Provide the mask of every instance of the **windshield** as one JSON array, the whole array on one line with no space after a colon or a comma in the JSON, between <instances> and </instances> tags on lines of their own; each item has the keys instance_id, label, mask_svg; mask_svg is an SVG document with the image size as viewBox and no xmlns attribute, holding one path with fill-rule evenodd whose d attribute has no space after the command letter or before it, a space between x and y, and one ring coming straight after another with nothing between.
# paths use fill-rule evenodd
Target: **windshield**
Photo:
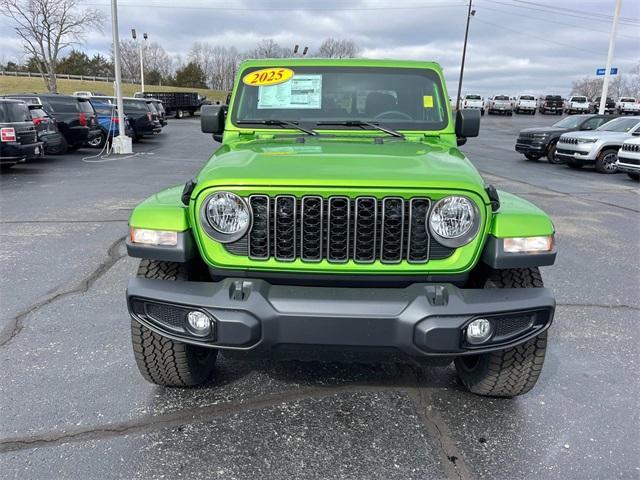
<instances>
[{"instance_id":1,"label":"windshield","mask_svg":"<svg viewBox=\"0 0 640 480\"><path fill-rule=\"evenodd\" d=\"M622 98L621 97L620 102L629 103L634 103L635 101L635 99L633 98Z\"/></svg>"},{"instance_id":2,"label":"windshield","mask_svg":"<svg viewBox=\"0 0 640 480\"><path fill-rule=\"evenodd\" d=\"M579 126L581 122L585 120L586 118L590 118L590 116L577 115L573 115L565 118L552 125L555 127L566 128L575 128Z\"/></svg>"},{"instance_id":3,"label":"windshield","mask_svg":"<svg viewBox=\"0 0 640 480\"><path fill-rule=\"evenodd\" d=\"M601 131L626 132L630 131L633 128L640 123L640 120L637 118L618 118L607 123L596 129L596 130Z\"/></svg>"},{"instance_id":4,"label":"windshield","mask_svg":"<svg viewBox=\"0 0 640 480\"><path fill-rule=\"evenodd\" d=\"M571 101L573 102L580 103L584 103L587 101L586 97L582 96L578 97L572 97Z\"/></svg>"},{"instance_id":5,"label":"windshield","mask_svg":"<svg viewBox=\"0 0 640 480\"><path fill-rule=\"evenodd\" d=\"M509 100L509 97L507 96L501 96L499 95L494 97L494 100L498 100L507 101Z\"/></svg>"},{"instance_id":6,"label":"windshield","mask_svg":"<svg viewBox=\"0 0 640 480\"><path fill-rule=\"evenodd\" d=\"M533 96L524 95L519 98L522 100L535 100Z\"/></svg>"},{"instance_id":7,"label":"windshield","mask_svg":"<svg viewBox=\"0 0 640 480\"><path fill-rule=\"evenodd\" d=\"M2 102L0 105L0 122L28 122L32 121L31 115L28 108L26 104L21 102Z\"/></svg>"},{"instance_id":8,"label":"windshield","mask_svg":"<svg viewBox=\"0 0 640 480\"><path fill-rule=\"evenodd\" d=\"M408 69L394 68L305 66L293 68L293 78L277 85L255 86L241 82L235 96L232 111L232 122L244 124L254 121L266 125L264 121L276 120L302 123L315 130L319 123L333 122L368 121L393 129L418 130L441 130L448 125L448 106L439 77L435 71L428 69ZM333 130L341 128L356 128L353 124L325 127ZM243 78L258 67L243 71ZM282 128L275 125L267 128Z\"/></svg>"},{"instance_id":9,"label":"windshield","mask_svg":"<svg viewBox=\"0 0 640 480\"><path fill-rule=\"evenodd\" d=\"M478 95L467 95L465 98L465 99L470 100L481 100L481 97Z\"/></svg>"}]
</instances>

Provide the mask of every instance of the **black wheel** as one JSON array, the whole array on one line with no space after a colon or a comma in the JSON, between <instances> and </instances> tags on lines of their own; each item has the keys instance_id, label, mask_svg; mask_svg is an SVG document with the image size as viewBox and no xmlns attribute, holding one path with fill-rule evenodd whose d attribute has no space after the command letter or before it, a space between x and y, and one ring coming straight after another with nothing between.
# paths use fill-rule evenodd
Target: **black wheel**
<instances>
[{"instance_id":1,"label":"black wheel","mask_svg":"<svg viewBox=\"0 0 640 480\"><path fill-rule=\"evenodd\" d=\"M595 167L598 172L606 174L610 174L617 173L617 167L616 163L617 159L617 149L605 149L596 157Z\"/></svg>"},{"instance_id":2,"label":"black wheel","mask_svg":"<svg viewBox=\"0 0 640 480\"><path fill-rule=\"evenodd\" d=\"M87 142L87 145L94 148L103 148L107 140L107 134L103 131L101 129L100 135Z\"/></svg>"},{"instance_id":3,"label":"black wheel","mask_svg":"<svg viewBox=\"0 0 640 480\"><path fill-rule=\"evenodd\" d=\"M178 120L179 119L183 118L184 114L183 110L179 109L178 109L175 116Z\"/></svg>"},{"instance_id":4,"label":"black wheel","mask_svg":"<svg viewBox=\"0 0 640 480\"><path fill-rule=\"evenodd\" d=\"M481 116L484 116L485 112L484 110L481 110Z\"/></svg>"},{"instance_id":5,"label":"black wheel","mask_svg":"<svg viewBox=\"0 0 640 480\"><path fill-rule=\"evenodd\" d=\"M131 330L134 355L139 370L145 379L152 383L164 386L175 387L186 387L199 385L207 381L213 374L215 362L218 353L217 349L196 346L173 340L162 336L147 328L135 320L131 318ZM189 273L185 265L180 263L150 260L145 259L140 262L137 277L156 279L168 281L183 281L189 279Z\"/></svg>"},{"instance_id":6,"label":"black wheel","mask_svg":"<svg viewBox=\"0 0 640 480\"><path fill-rule=\"evenodd\" d=\"M628 176L632 179L636 181L640 181L640 174L632 173L627 173Z\"/></svg>"},{"instance_id":7,"label":"black wheel","mask_svg":"<svg viewBox=\"0 0 640 480\"><path fill-rule=\"evenodd\" d=\"M61 155L67 152L68 148L68 145L66 140L63 136L60 145L49 147L46 149L46 153L54 155Z\"/></svg>"},{"instance_id":8,"label":"black wheel","mask_svg":"<svg viewBox=\"0 0 640 480\"><path fill-rule=\"evenodd\" d=\"M549 163L554 164L560 164L564 163L562 159L561 159L556 156L556 146L557 142L554 141L549 144L547 151L546 157Z\"/></svg>"},{"instance_id":9,"label":"black wheel","mask_svg":"<svg viewBox=\"0 0 640 480\"><path fill-rule=\"evenodd\" d=\"M540 156L532 154L525 154L525 157L529 160L530 160L534 161L539 159L540 157Z\"/></svg>"},{"instance_id":10,"label":"black wheel","mask_svg":"<svg viewBox=\"0 0 640 480\"><path fill-rule=\"evenodd\" d=\"M547 332L545 331L524 343L512 348L499 351L476 355L458 357L455 361L456 370L459 378L465 387L472 392L483 396L504 397L511 397L524 394L531 390L536 383L543 367L547 343ZM538 267L530 268L496 270L486 279L485 288L539 288L544 286Z\"/></svg>"}]
</instances>

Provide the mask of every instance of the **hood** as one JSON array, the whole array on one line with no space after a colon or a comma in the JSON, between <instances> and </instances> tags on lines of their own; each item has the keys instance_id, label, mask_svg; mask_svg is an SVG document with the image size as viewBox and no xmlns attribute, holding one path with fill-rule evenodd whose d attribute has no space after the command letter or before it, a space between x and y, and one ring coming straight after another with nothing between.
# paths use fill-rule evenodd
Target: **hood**
<instances>
[{"instance_id":1,"label":"hood","mask_svg":"<svg viewBox=\"0 0 640 480\"><path fill-rule=\"evenodd\" d=\"M288 137L246 141L238 141L223 145L213 156L198 175L197 190L216 185L245 185L338 187L465 189L484 194L484 182L474 167L459 150L435 139L419 141L390 139L385 138L384 143L376 144L372 137L361 136L353 138L328 137L324 138L305 138L305 143L298 143L295 138Z\"/></svg>"},{"instance_id":2,"label":"hood","mask_svg":"<svg viewBox=\"0 0 640 480\"><path fill-rule=\"evenodd\" d=\"M589 131L572 132L565 135L568 137L575 138L591 138L601 140L614 140L621 139L621 141L630 137L631 133L622 132L600 131L594 130Z\"/></svg>"},{"instance_id":3,"label":"hood","mask_svg":"<svg viewBox=\"0 0 640 480\"><path fill-rule=\"evenodd\" d=\"M543 133L547 134L560 133L569 131L569 129L560 127L536 127L534 128L529 128L521 130L519 134L524 134Z\"/></svg>"}]
</instances>

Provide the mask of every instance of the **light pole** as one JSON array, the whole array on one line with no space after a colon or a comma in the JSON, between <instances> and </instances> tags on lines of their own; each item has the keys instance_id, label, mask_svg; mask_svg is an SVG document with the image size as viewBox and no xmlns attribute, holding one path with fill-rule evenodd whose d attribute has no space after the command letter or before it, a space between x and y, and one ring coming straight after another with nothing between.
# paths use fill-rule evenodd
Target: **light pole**
<instances>
[{"instance_id":1,"label":"light pole","mask_svg":"<svg viewBox=\"0 0 640 480\"><path fill-rule=\"evenodd\" d=\"M614 16L611 34L609 44L608 55L603 84L603 89L600 101L599 110L599 114L602 115L605 113L606 99L608 92L609 79L611 70L614 51L616 30L621 7L621 0L616 0L616 4L614 12Z\"/></svg>"},{"instance_id":2,"label":"light pole","mask_svg":"<svg viewBox=\"0 0 640 480\"><path fill-rule=\"evenodd\" d=\"M117 0L111 0L112 32L114 48L114 64L116 87L116 101L118 113L118 134L113 140L112 145L114 153L121 154L132 154L132 144L131 139L125 134L125 121L122 94L122 85L120 59L120 52L118 26L117 7Z\"/></svg>"},{"instance_id":3,"label":"light pole","mask_svg":"<svg viewBox=\"0 0 640 480\"><path fill-rule=\"evenodd\" d=\"M467 43L468 38L469 26L471 17L475 15L475 10L472 10L472 0L469 0L468 11L465 34L462 59L459 79L456 106L456 110L460 110L461 97L461 93L465 63Z\"/></svg>"},{"instance_id":4,"label":"light pole","mask_svg":"<svg viewBox=\"0 0 640 480\"><path fill-rule=\"evenodd\" d=\"M140 65L141 92L144 93L144 77L143 54L142 41L137 41L136 29L131 29L132 37L138 44L139 49ZM143 33L143 37L145 41L148 39L147 33Z\"/></svg>"}]
</instances>

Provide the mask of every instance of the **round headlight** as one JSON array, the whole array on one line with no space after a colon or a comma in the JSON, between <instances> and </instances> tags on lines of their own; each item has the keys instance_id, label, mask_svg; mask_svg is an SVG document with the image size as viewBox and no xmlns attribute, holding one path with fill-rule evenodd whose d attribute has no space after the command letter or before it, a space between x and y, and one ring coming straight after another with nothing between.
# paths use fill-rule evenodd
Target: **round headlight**
<instances>
[{"instance_id":1,"label":"round headlight","mask_svg":"<svg viewBox=\"0 0 640 480\"><path fill-rule=\"evenodd\" d=\"M479 212L474 202L465 197L457 196L450 196L442 199L437 202L431 211L429 219L429 227L431 232L440 244L453 248L457 248L470 242L475 236L479 228Z\"/></svg>"},{"instance_id":2,"label":"round headlight","mask_svg":"<svg viewBox=\"0 0 640 480\"><path fill-rule=\"evenodd\" d=\"M234 193L221 191L213 194L208 197L203 204L202 213L203 227L207 233L215 239L222 242L232 242L242 237L248 229L251 223L251 213L249 208L243 199Z\"/></svg>"}]
</instances>

